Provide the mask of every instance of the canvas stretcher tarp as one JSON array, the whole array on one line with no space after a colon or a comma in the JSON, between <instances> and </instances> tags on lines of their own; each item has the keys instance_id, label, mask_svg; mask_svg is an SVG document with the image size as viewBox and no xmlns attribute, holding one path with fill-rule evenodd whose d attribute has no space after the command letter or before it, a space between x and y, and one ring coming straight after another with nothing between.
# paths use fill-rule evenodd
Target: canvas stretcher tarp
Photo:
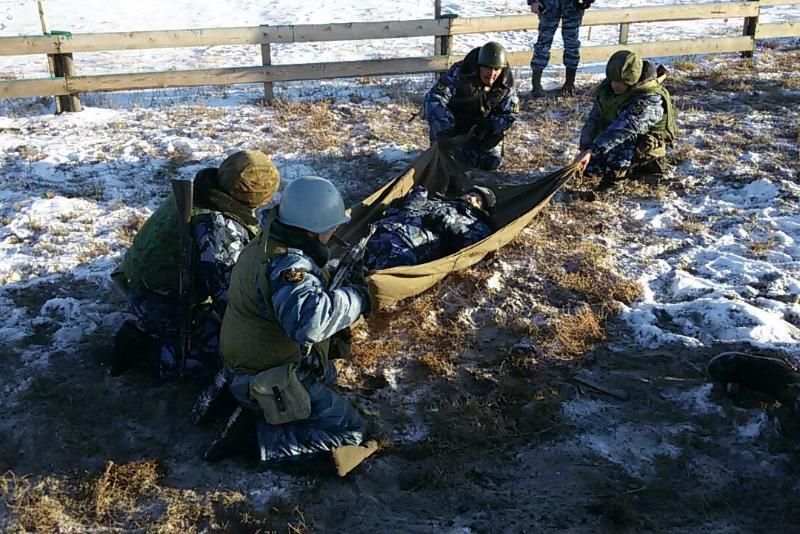
<instances>
[{"instance_id":1,"label":"canvas stretcher tarp","mask_svg":"<svg viewBox=\"0 0 800 534\"><path fill-rule=\"evenodd\" d=\"M574 164L538 178L529 183L520 185L496 186L497 203L493 217L496 230L488 237L455 253L434 261L412 266L400 266L373 272L369 277L370 288L376 308L384 308L404 299L421 293L446 277L450 273L468 268L509 242L526 226L563 184L578 171ZM434 144L414 161L407 170L350 209L351 221L337 230L337 236L350 243L354 243L367 234L370 222L379 219L393 201L404 196L416 185L422 185L432 192L456 194L468 188L463 169ZM344 252L339 245L332 245L333 257L341 256Z\"/></svg>"}]
</instances>

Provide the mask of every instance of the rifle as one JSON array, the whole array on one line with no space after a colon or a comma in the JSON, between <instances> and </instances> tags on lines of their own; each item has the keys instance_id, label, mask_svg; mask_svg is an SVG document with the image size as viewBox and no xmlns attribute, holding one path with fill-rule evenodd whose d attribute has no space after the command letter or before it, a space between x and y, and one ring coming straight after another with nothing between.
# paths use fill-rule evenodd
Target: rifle
<instances>
[{"instance_id":1,"label":"rifle","mask_svg":"<svg viewBox=\"0 0 800 534\"><path fill-rule=\"evenodd\" d=\"M186 359L191 347L192 313L191 293L192 287L192 261L193 257L191 229L191 219L193 204L193 180L187 180L173 179L171 182L175 199L178 218L178 224L180 237L178 294L179 302L178 312L179 328L178 354L180 360L179 374L182 380L186 371Z\"/></svg>"},{"instance_id":2,"label":"rifle","mask_svg":"<svg viewBox=\"0 0 800 534\"><path fill-rule=\"evenodd\" d=\"M374 225L370 225L370 229L367 235L360 240L353 246L351 246L339 262L336 272L329 285L328 290L331 291L340 288L344 281L349 275L353 268L363 257L367 243L377 229Z\"/></svg>"}]
</instances>

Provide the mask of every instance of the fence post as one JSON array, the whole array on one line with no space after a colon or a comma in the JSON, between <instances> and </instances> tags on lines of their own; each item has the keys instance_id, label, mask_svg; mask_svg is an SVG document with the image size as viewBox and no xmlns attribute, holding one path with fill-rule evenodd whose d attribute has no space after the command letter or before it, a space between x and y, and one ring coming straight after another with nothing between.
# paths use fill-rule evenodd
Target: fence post
<instances>
[{"instance_id":1,"label":"fence post","mask_svg":"<svg viewBox=\"0 0 800 534\"><path fill-rule=\"evenodd\" d=\"M37 0L37 4L40 23L43 35L49 35L47 27L45 14L42 0ZM56 77L53 55L47 53L48 71L51 77ZM55 109L57 114L61 112L60 100L54 96Z\"/></svg>"},{"instance_id":2,"label":"fence post","mask_svg":"<svg viewBox=\"0 0 800 534\"><path fill-rule=\"evenodd\" d=\"M59 53L52 56L54 72L54 76L67 78L75 76L74 62L72 53ZM71 93L67 95L58 95L56 105L56 113L59 114L63 112L80 112L82 108L79 98ZM49 34L59 38L59 44L61 35L67 37L71 36L71 32L65 31L54 31Z\"/></svg>"},{"instance_id":3,"label":"fence post","mask_svg":"<svg viewBox=\"0 0 800 534\"><path fill-rule=\"evenodd\" d=\"M265 43L261 45L262 61L262 65L267 67L271 65L271 50L270 43ZM274 88L272 82L264 82L264 103L269 104L273 102L274 98Z\"/></svg>"},{"instance_id":4,"label":"fence post","mask_svg":"<svg viewBox=\"0 0 800 534\"><path fill-rule=\"evenodd\" d=\"M619 38L618 40L619 44L627 44L628 40L629 31L630 23L621 23L619 29Z\"/></svg>"},{"instance_id":5,"label":"fence post","mask_svg":"<svg viewBox=\"0 0 800 534\"><path fill-rule=\"evenodd\" d=\"M753 37L753 50L742 52L742 57L747 58L752 58L755 50L755 37L757 29L760 11L760 4L759 0L749 0L757 2L757 15L754 17L746 17L744 20L743 35Z\"/></svg>"},{"instance_id":6,"label":"fence post","mask_svg":"<svg viewBox=\"0 0 800 534\"><path fill-rule=\"evenodd\" d=\"M434 18L437 20L441 19L441 0L434 0ZM434 36L434 55L441 55L441 41L440 36Z\"/></svg>"},{"instance_id":7,"label":"fence post","mask_svg":"<svg viewBox=\"0 0 800 534\"><path fill-rule=\"evenodd\" d=\"M458 14L441 14L441 0L435 0L434 11L435 19L441 21L447 21L448 35L434 36L434 55L448 56L452 53L453 37L450 33L452 19L457 18ZM436 71L440 73L444 71Z\"/></svg>"}]
</instances>

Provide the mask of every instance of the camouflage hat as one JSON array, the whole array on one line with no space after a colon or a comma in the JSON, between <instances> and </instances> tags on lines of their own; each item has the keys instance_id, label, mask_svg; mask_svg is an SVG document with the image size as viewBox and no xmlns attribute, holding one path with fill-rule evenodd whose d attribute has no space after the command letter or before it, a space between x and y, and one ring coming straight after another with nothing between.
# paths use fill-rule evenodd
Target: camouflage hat
<instances>
[{"instance_id":1,"label":"camouflage hat","mask_svg":"<svg viewBox=\"0 0 800 534\"><path fill-rule=\"evenodd\" d=\"M496 204L496 196L494 192L489 188L484 186L476 186L471 187L467 192L467 194L472 193L478 194L483 200L484 207L487 212L493 210Z\"/></svg>"},{"instance_id":2,"label":"camouflage hat","mask_svg":"<svg viewBox=\"0 0 800 534\"><path fill-rule=\"evenodd\" d=\"M606 76L609 81L617 81L622 82L628 85L635 85L639 80L641 76L643 68L643 63L640 57L634 52L627 50L622 50L614 53L610 58L606 66Z\"/></svg>"},{"instance_id":3,"label":"camouflage hat","mask_svg":"<svg viewBox=\"0 0 800 534\"><path fill-rule=\"evenodd\" d=\"M218 181L220 188L234 199L249 208L254 209L268 202L277 190L280 184L280 176L277 169L269 157L257 150L244 150L235 153L224 160L218 171Z\"/></svg>"}]
</instances>

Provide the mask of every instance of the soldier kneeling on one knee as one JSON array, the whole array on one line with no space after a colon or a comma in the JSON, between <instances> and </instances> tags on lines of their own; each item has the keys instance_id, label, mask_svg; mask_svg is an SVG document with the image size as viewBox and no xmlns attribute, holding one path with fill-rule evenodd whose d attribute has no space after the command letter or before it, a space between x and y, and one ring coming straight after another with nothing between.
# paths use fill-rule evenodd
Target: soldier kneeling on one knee
<instances>
[{"instance_id":1,"label":"soldier kneeling on one knee","mask_svg":"<svg viewBox=\"0 0 800 534\"><path fill-rule=\"evenodd\" d=\"M622 179L633 177L651 178L657 181L666 171L665 155L676 136L674 112L669 93L663 85L667 70L642 59L634 52L623 50L613 54L606 65L606 78L597 89L593 107L581 132L580 143L580 152L575 159L586 172L601 175L598 191L607 190Z\"/></svg>"},{"instance_id":2,"label":"soldier kneeling on one knee","mask_svg":"<svg viewBox=\"0 0 800 534\"><path fill-rule=\"evenodd\" d=\"M331 389L336 380L336 368L329 359L331 337L371 311L371 297L363 274L354 271L346 284L338 289L328 290L330 275L324 267L329 259L328 242L338 226L349 221L341 195L329 180L305 176L292 182L285 188L279 208L271 211L259 236L244 249L232 272L228 307L221 329L220 348L227 384L239 405L223 433L204 454L208 461L218 460L240 448L255 430L261 463L271 465L308 459L321 454L348 450L361 459L376 449L373 442L361 447L366 427L358 412L343 398Z\"/></svg>"}]
</instances>

